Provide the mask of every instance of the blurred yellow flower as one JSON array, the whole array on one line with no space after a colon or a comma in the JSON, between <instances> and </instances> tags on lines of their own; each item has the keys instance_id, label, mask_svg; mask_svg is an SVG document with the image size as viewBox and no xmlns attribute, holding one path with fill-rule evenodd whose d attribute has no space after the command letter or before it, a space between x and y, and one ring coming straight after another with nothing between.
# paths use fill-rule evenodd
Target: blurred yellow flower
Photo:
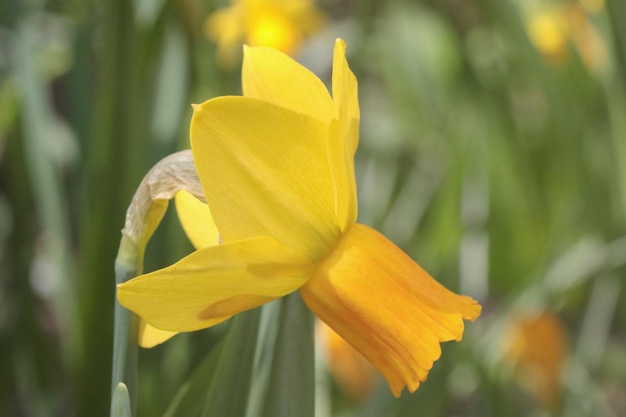
<instances>
[{"instance_id":1,"label":"blurred yellow flower","mask_svg":"<svg viewBox=\"0 0 626 417\"><path fill-rule=\"evenodd\" d=\"M356 223L357 211L354 156L358 144L359 110L356 79L347 64L344 41L337 40L334 53L331 96L321 80L282 52L266 47L245 48L242 78L244 97L218 97L196 106L191 124L191 147L196 168L207 202L203 213L194 198L177 198L177 207L185 229L199 249L170 267L137 277L117 287L119 303L137 314L157 331L176 332L197 330L215 325L244 310L251 309L299 289L308 307L348 342L382 373L397 397L405 386L415 391L441 353L439 342L462 339L464 319L475 320L482 309L475 300L448 291L383 235L364 225Z\"/></svg>"},{"instance_id":2,"label":"blurred yellow flower","mask_svg":"<svg viewBox=\"0 0 626 417\"><path fill-rule=\"evenodd\" d=\"M585 12L596 13L600 11L604 2L588 0L580 4L566 3L556 7L543 7L529 12L526 25L529 38L541 54L552 64L561 65L567 61L572 43L578 53L584 65L591 71L600 71L608 64L608 55L604 41L587 16Z\"/></svg>"},{"instance_id":3,"label":"blurred yellow flower","mask_svg":"<svg viewBox=\"0 0 626 417\"><path fill-rule=\"evenodd\" d=\"M566 22L561 14L550 10L542 10L532 15L527 24L527 29L531 40L540 52L549 59L554 62L561 62L566 58L568 45L568 30Z\"/></svg>"},{"instance_id":4,"label":"blurred yellow flower","mask_svg":"<svg viewBox=\"0 0 626 417\"><path fill-rule=\"evenodd\" d=\"M552 312L544 311L539 313L522 315L514 319L503 341L505 356L515 366L515 374L521 386L528 390L537 400L540 405L549 410L553 410L560 403L561 391L561 374L567 353L567 339L566 332L558 318Z\"/></svg>"},{"instance_id":5,"label":"blurred yellow flower","mask_svg":"<svg viewBox=\"0 0 626 417\"><path fill-rule=\"evenodd\" d=\"M579 2L583 9L590 13L597 13L601 11L604 7L605 3L604 0L579 0Z\"/></svg>"},{"instance_id":6,"label":"blurred yellow flower","mask_svg":"<svg viewBox=\"0 0 626 417\"><path fill-rule=\"evenodd\" d=\"M227 66L235 65L240 54L242 43L254 46L265 46L277 49L287 54L292 55L296 53L306 36L318 29L323 24L324 18L323 13L315 7L314 0L232 0L232 4L228 7L216 11L207 18L205 25L205 31L208 37L218 43L218 58L221 63Z\"/></svg>"}]
</instances>

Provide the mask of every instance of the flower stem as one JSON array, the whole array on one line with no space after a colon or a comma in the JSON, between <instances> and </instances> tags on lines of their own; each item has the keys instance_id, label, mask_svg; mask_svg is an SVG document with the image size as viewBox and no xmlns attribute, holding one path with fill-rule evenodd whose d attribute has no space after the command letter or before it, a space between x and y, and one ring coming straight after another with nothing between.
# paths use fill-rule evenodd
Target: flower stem
<instances>
[{"instance_id":1,"label":"flower stem","mask_svg":"<svg viewBox=\"0 0 626 417\"><path fill-rule=\"evenodd\" d=\"M191 151L182 151L168 156L155 165L144 178L135 193L126 214L126 219L115 264L116 286L142 273L145 247L164 215L169 201L179 190L185 190L203 201L204 195L193 162ZM138 318L119 304L116 299L114 310L114 331L111 393L115 393L118 383L124 383L128 389L131 407L134 415L137 371L137 352ZM114 405L112 401L111 416L113 417Z\"/></svg>"},{"instance_id":2,"label":"flower stem","mask_svg":"<svg viewBox=\"0 0 626 417\"><path fill-rule=\"evenodd\" d=\"M137 318L133 316L131 312L122 307L115 299L114 314L114 331L111 392L114 399L118 384L122 383L126 386L129 393L130 404L133 411L136 403L134 396L137 376ZM139 269L142 262L138 251L132 241L124 235L121 240L119 249L115 264L116 285L124 282L140 273ZM117 407L112 400L111 409L111 417L116 416Z\"/></svg>"}]
</instances>

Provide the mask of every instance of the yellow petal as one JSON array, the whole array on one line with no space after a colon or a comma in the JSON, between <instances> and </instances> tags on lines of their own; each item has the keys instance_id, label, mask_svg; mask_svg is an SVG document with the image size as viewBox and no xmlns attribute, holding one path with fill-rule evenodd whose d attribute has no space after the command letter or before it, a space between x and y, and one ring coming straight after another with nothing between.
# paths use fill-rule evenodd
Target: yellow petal
<instances>
[{"instance_id":1,"label":"yellow petal","mask_svg":"<svg viewBox=\"0 0 626 417\"><path fill-rule=\"evenodd\" d=\"M359 130L359 110L357 86L356 78L350 69L345 56L346 46L344 40L336 39L333 62L333 99L338 119L331 126L331 136L329 142L329 157L336 191L337 213L341 230L347 230L357 220L357 196L354 172L354 155L358 146Z\"/></svg>"},{"instance_id":2,"label":"yellow petal","mask_svg":"<svg viewBox=\"0 0 626 417\"><path fill-rule=\"evenodd\" d=\"M219 233L211 215L208 205L202 202L186 191L181 191L176 194L175 199L177 214L185 232L189 239L196 249L202 248L219 244Z\"/></svg>"},{"instance_id":3,"label":"yellow petal","mask_svg":"<svg viewBox=\"0 0 626 417\"><path fill-rule=\"evenodd\" d=\"M233 315L290 293L302 285L310 272L310 264L271 237L259 237L254 239L200 249L171 266L133 279L118 286L117 296L120 304L137 314L152 326L158 329L175 332L199 330L220 323Z\"/></svg>"},{"instance_id":4,"label":"yellow petal","mask_svg":"<svg viewBox=\"0 0 626 417\"><path fill-rule=\"evenodd\" d=\"M387 380L393 393L397 398L405 386L413 393L424 380L433 363L441 354L439 342L461 339L464 328L463 319L475 320L480 313L481 307L471 298L452 293L433 279L401 250L378 232L364 225L356 224L342 239L332 254L317 266L314 274L301 289L302 296L309 308L352 345L382 373Z\"/></svg>"},{"instance_id":5,"label":"yellow petal","mask_svg":"<svg viewBox=\"0 0 626 417\"><path fill-rule=\"evenodd\" d=\"M179 333L177 332L173 332L160 330L153 327L144 321L145 320L140 319L138 333L138 343L140 347L147 348L151 348L164 342Z\"/></svg>"},{"instance_id":6,"label":"yellow petal","mask_svg":"<svg viewBox=\"0 0 626 417\"><path fill-rule=\"evenodd\" d=\"M224 242L231 242L261 235L273 236L286 246L314 261L324 256L335 243L339 234L335 212L334 188L327 156L328 129L325 125L313 118L261 101L245 97L220 97L196 106L191 125L191 141L195 164L214 218Z\"/></svg>"},{"instance_id":7,"label":"yellow petal","mask_svg":"<svg viewBox=\"0 0 626 417\"><path fill-rule=\"evenodd\" d=\"M356 78L349 67L345 56L346 50L346 43L341 39L337 39L335 43L333 62L332 87L334 102L337 116L341 123L341 129L352 157L358 146L360 112L358 100L358 87Z\"/></svg>"},{"instance_id":8,"label":"yellow petal","mask_svg":"<svg viewBox=\"0 0 626 417\"><path fill-rule=\"evenodd\" d=\"M261 99L303 114L316 118L326 124L336 115L329 92L320 79L307 69L282 52L266 47L244 47L244 56L242 74L243 96Z\"/></svg>"}]
</instances>

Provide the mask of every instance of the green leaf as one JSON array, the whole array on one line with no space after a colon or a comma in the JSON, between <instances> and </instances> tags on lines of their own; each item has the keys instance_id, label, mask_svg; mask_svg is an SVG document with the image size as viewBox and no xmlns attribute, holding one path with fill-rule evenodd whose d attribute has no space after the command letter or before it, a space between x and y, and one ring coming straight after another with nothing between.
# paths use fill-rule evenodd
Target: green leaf
<instances>
[{"instance_id":1,"label":"green leaf","mask_svg":"<svg viewBox=\"0 0 626 417\"><path fill-rule=\"evenodd\" d=\"M164 417L182 417L198 415L206 396L207 391L211 380L215 374L222 355L226 339L224 338L208 353L190 377L178 390L163 416Z\"/></svg>"},{"instance_id":2,"label":"green leaf","mask_svg":"<svg viewBox=\"0 0 626 417\"><path fill-rule=\"evenodd\" d=\"M299 292L295 292L282 299L279 323L279 328L274 348L274 358L268 383L266 400L262 416L283 417L314 417L315 388L313 316L303 302Z\"/></svg>"},{"instance_id":3,"label":"green leaf","mask_svg":"<svg viewBox=\"0 0 626 417\"><path fill-rule=\"evenodd\" d=\"M111 412L111 417L131 417L131 406L129 394L127 387L124 383L118 383L113 393Z\"/></svg>"},{"instance_id":4,"label":"green leaf","mask_svg":"<svg viewBox=\"0 0 626 417\"><path fill-rule=\"evenodd\" d=\"M111 415L113 417L115 396L121 384L129 397L128 392L132 393L132 410L136 410L137 362L138 364L137 329L138 321L129 310L124 308L115 300L114 311L113 350L111 382L112 386L112 396ZM135 276L137 272L137 259L136 252L132 246L125 254L129 256L130 263L126 262L118 255L115 264L115 276L116 284L122 283ZM124 245L125 239L120 245L120 252L127 250L128 246Z\"/></svg>"},{"instance_id":5,"label":"green leaf","mask_svg":"<svg viewBox=\"0 0 626 417\"><path fill-rule=\"evenodd\" d=\"M255 309L237 315L233 318L213 377L208 390L208 395L204 404L202 417L217 417L221 416L238 417L245 417L252 378L260 316L260 309Z\"/></svg>"}]
</instances>

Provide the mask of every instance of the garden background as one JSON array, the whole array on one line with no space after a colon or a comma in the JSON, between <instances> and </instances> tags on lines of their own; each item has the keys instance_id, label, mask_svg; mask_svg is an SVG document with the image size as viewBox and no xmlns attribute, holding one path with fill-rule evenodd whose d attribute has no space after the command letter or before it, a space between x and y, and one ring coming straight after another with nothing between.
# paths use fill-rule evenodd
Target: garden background
<instances>
[{"instance_id":1,"label":"garden background","mask_svg":"<svg viewBox=\"0 0 626 417\"><path fill-rule=\"evenodd\" d=\"M619 0L392 0L323 0L309 8L301 22L316 22L292 44L292 55L328 83L334 38L343 37L348 44L348 61L359 82L361 113L360 146L355 159L359 198L359 220L383 232L449 289L475 297L484 307L480 319L467 325L462 342L443 344L443 354L418 392L395 399L377 374L367 371L360 387L332 366L333 351L320 342L316 416L576 416L613 417L626 415L626 2ZM240 94L240 49L225 51L207 17L231 5L227 1L191 0L3 0L0 4L0 416L105 416L109 413L114 294L113 267L126 208L143 175L163 156L187 147L191 105L223 94ZM178 336L157 348L139 351L138 416L188 415L171 405L179 390L228 331L227 323L213 329ZM171 209L147 248L146 271L169 265L192 250ZM223 392L239 389L224 379Z\"/></svg>"}]
</instances>

